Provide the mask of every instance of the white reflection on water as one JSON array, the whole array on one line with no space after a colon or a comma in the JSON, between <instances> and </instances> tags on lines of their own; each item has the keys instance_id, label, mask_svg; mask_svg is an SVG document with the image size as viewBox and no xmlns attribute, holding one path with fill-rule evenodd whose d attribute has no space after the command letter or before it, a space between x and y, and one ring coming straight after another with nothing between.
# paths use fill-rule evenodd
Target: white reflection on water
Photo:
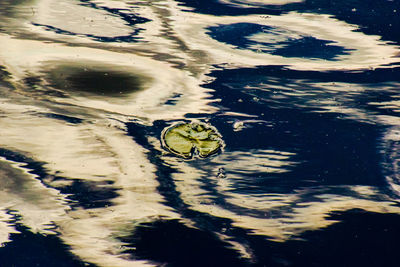
<instances>
[{"instance_id":1,"label":"white reflection on water","mask_svg":"<svg viewBox=\"0 0 400 267\"><path fill-rule=\"evenodd\" d=\"M74 2L66 0L62 1L43 0L38 3L37 7L34 11L34 18L31 18L32 23L35 23L45 25L50 25L53 27L79 35L81 34L98 36L101 37L113 37L122 36L130 34L132 30L127 23L120 18L105 11L84 6L78 5Z\"/></svg>"},{"instance_id":2,"label":"white reflection on water","mask_svg":"<svg viewBox=\"0 0 400 267\"><path fill-rule=\"evenodd\" d=\"M11 225L3 225L4 221L10 223L12 217L10 213L6 214L2 212L13 211L17 214L22 215L21 222L25 225L29 227L32 231L44 234L55 233L52 229L52 222L64 216L69 208L65 204L63 197L57 190L47 188L39 181L35 179L35 175L30 174L23 164L12 162L0 157L0 180L2 185L2 189L0 193L1 208L2 214L0 217L2 222L0 228L2 229L0 243L8 242L8 237L10 233L16 232Z\"/></svg>"},{"instance_id":3,"label":"white reflection on water","mask_svg":"<svg viewBox=\"0 0 400 267\"><path fill-rule=\"evenodd\" d=\"M53 68L63 64L74 64L83 71L91 66L96 65L103 69L104 75L107 75L107 65L112 70L120 69L133 75L144 75L150 77L149 82L145 89L127 96L123 99L102 99L78 96L63 98L52 97L51 101L102 110L123 115L140 117L150 120L179 118L188 112L208 112L214 109L206 105L211 101L206 99L208 95L206 90L199 86L200 81L190 76L185 72L172 68L166 64L143 57L125 53L119 53L98 49L79 47L68 47L57 44L49 44L37 41L17 40L4 36L0 36L0 44L5 47L0 53L4 66L13 73L13 79L16 87L22 88L21 82L28 77L35 77L42 78L44 73L48 73ZM164 103L176 94L180 94L174 109ZM43 91L43 97L47 97L46 84L38 84L39 89ZM60 91L64 88L54 88Z\"/></svg>"},{"instance_id":4,"label":"white reflection on water","mask_svg":"<svg viewBox=\"0 0 400 267\"><path fill-rule=\"evenodd\" d=\"M149 126L155 120L180 120L188 113L213 113L219 111L211 104L210 91L200 86L208 80L204 75L214 68L212 64L226 64L228 68L264 65L286 65L295 70L349 70L379 67L400 61L394 56L399 53L398 47L379 40L379 36L369 36L357 31L357 27L324 15L291 13L267 18L256 16L220 17L183 12L174 1L140 1L136 3L121 1L90 1L102 7L125 9L125 13L134 12L152 21L138 25L130 25L117 16L100 9L79 5L80 1L43 1L22 1L22 5L1 9L3 32L0 36L0 62L10 74L10 87L0 86L0 102L1 148L17 152L42 164L47 174L41 181L23 165L1 158L0 163L0 179L3 185L0 194L0 243L7 242L10 233L15 232L11 219L10 210L21 215L21 222L35 232L60 234L60 238L83 260L103 266L143 266L152 264L142 261L132 261L124 254L123 243L117 240L118 235L133 228L132 224L157 220L178 218L193 227L191 218L184 218L165 203L157 188L156 166L146 157L148 150L135 143L126 133L123 122L133 119ZM274 174L285 172L300 164L291 152L270 150L232 151L228 150L208 160L210 165L184 161L166 156L161 159L176 170L172 177L181 198L191 209L217 217L230 218L235 226L282 241L306 231L326 227L335 221L325 219L329 212L359 208L370 211L400 213L394 202L376 188L365 186L302 188L288 194L256 193L242 194L235 191L239 183L245 182L248 175L260 173ZM262 24L329 41L352 51L349 55L340 55L337 61L285 57L243 50L216 41L206 34L206 27L240 22ZM301 100L294 103L299 107L321 107L329 112L340 112L352 119L390 124L394 117L372 114L351 104L351 98L364 92L367 86L342 84L309 84L307 88L282 88L276 97ZM88 182L112 182L108 187L116 190L117 196L111 199L109 206L98 208L75 208L57 188L79 179ZM88 70L97 75L117 75L138 80L138 88L127 90L116 96L80 90L67 82ZM118 41L104 43L92 37L116 37L132 34L138 27L144 29L136 35L142 39L136 43ZM276 1L228 1L239 5L282 4L295 1ZM84 120L76 124L43 115L51 113L66 115ZM231 242L246 257L252 257L241 244L233 241L223 233L217 233L221 239ZM223 166L227 176L218 178L217 166ZM398 110L398 102L379 103ZM76 35L50 30L42 25L50 26ZM261 41L266 35L254 35L251 40ZM392 84L382 88L390 92L398 84ZM158 140L150 140L155 148L161 150ZM214 203L217 197L224 198L224 205ZM269 90L267 86L259 85L254 89ZM30 79L35 81L33 85L26 82ZM55 176L64 177L60 182ZM215 191L208 190L207 186L213 187ZM172 100L174 105L165 104Z\"/></svg>"},{"instance_id":5,"label":"white reflection on water","mask_svg":"<svg viewBox=\"0 0 400 267\"><path fill-rule=\"evenodd\" d=\"M45 180L46 184L57 187L59 183L52 175L66 178L64 184L80 179L87 181L111 181L119 196L111 200L111 206L99 209L76 209L70 210L69 206L59 200L65 198L54 189L43 186L33 175L28 175L22 166L21 174L7 174L2 177L3 184L11 184L10 188L3 186L2 194L7 201L2 201L2 209L15 210L22 215L22 223L36 232L44 233L49 225L56 226L56 232L61 234L62 239L71 246L73 252L85 260L105 266L128 266L126 260L120 259L117 252L121 250L121 244L112 238L112 233L134 222L164 217L173 218L180 217L161 204L162 198L156 191L157 184L154 173L154 168L144 156L144 150L133 142L120 128L111 126L103 119L98 118L81 124L68 124L56 119L37 116L50 110L24 105L10 104L3 99L0 110L3 115L0 119L2 130L1 147L20 152L44 164L44 168L49 175ZM19 187L13 185L17 178ZM10 170L16 172L15 167ZM6 165L5 170L11 167Z\"/></svg>"}]
</instances>

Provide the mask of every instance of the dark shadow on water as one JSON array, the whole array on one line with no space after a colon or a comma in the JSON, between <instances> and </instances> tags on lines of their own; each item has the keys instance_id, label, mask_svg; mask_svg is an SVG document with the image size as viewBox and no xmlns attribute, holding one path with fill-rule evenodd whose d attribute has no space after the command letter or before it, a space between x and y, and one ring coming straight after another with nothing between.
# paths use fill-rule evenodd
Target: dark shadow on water
<instances>
[{"instance_id":1,"label":"dark shadow on water","mask_svg":"<svg viewBox=\"0 0 400 267\"><path fill-rule=\"evenodd\" d=\"M157 221L150 223L145 223L137 227L133 235L121 238L121 241L128 243L126 250L132 252L133 258L150 260L161 263L166 267L191 266L208 266L212 267L229 266L247 266L244 260L241 260L238 253L230 248L229 245L221 241L214 235L207 231L187 227L176 220L168 221Z\"/></svg>"},{"instance_id":2,"label":"dark shadow on water","mask_svg":"<svg viewBox=\"0 0 400 267\"><path fill-rule=\"evenodd\" d=\"M68 93L86 96L122 97L124 97L131 93L143 90L146 83L150 78L143 76L145 75L136 74L116 69L112 67L98 67L90 65L81 65L77 66L69 65L62 65L51 69L47 75L51 87Z\"/></svg>"},{"instance_id":3,"label":"dark shadow on water","mask_svg":"<svg viewBox=\"0 0 400 267\"><path fill-rule=\"evenodd\" d=\"M30 266L51 267L78 267L82 266L89 267L95 267L95 265L83 262L69 252L69 247L62 242L56 235L43 235L32 232L26 227L16 221L20 218L16 215L14 215L15 220L11 222L19 233L13 233L9 235L12 242L6 244L0 248L0 266L9 267L26 267Z\"/></svg>"},{"instance_id":4,"label":"dark shadow on water","mask_svg":"<svg viewBox=\"0 0 400 267\"><path fill-rule=\"evenodd\" d=\"M76 117L68 116L60 114L52 113L44 113L43 116L54 119L63 121L68 123L75 124L79 124L83 122L83 119L78 118Z\"/></svg>"},{"instance_id":5,"label":"dark shadow on water","mask_svg":"<svg viewBox=\"0 0 400 267\"><path fill-rule=\"evenodd\" d=\"M99 182L78 180L74 180L71 184L66 186L60 187L56 187L62 193L68 195L68 199L72 200L71 207L74 208L82 208L87 209L98 208L102 208L113 205L112 199L118 197L117 188L112 187L113 182Z\"/></svg>"}]
</instances>

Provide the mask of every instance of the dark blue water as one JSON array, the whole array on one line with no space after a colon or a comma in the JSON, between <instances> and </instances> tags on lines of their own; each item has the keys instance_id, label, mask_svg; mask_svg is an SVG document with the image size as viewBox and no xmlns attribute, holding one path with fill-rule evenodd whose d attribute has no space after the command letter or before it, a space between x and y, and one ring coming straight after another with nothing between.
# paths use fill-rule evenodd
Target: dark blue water
<instances>
[{"instance_id":1,"label":"dark blue water","mask_svg":"<svg viewBox=\"0 0 400 267\"><path fill-rule=\"evenodd\" d=\"M236 24L225 25L221 25L209 28L210 32L209 33L212 38L224 43L231 44L238 48L251 50L256 52L265 53L287 57L294 57L313 58L329 60L334 60L336 56L348 54L343 47L332 45L330 41L322 40L308 36L299 36L295 38L288 38L278 42L272 39L271 42L264 42L248 40L247 36L259 33L264 33L277 37L290 35L292 33L282 30L258 24L244 23L234 23ZM257 45L261 45L261 48L256 49L251 47L253 45Z\"/></svg>"},{"instance_id":2,"label":"dark blue water","mask_svg":"<svg viewBox=\"0 0 400 267\"><path fill-rule=\"evenodd\" d=\"M399 174L400 128L399 112L400 64L400 1L368 1L317 0L311 1L184 0L153 2L43 0L0 3L0 42L4 50L0 55L0 214L0 266L374 266L398 266L397 248L400 238ZM203 122L215 127L221 135L224 145L219 152L205 158L195 157L188 160L171 153L162 146L162 133L165 128L180 122Z\"/></svg>"}]
</instances>

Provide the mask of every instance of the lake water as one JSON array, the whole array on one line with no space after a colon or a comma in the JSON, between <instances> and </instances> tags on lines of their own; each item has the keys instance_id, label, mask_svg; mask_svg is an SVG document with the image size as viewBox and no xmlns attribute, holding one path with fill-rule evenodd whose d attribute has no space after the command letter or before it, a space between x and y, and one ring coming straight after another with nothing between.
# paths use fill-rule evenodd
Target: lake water
<instances>
[{"instance_id":1,"label":"lake water","mask_svg":"<svg viewBox=\"0 0 400 267\"><path fill-rule=\"evenodd\" d=\"M400 1L394 0L133 0L1 0L0 8L0 266L168 266L399 266L398 249L400 232ZM195 153L191 158L181 157L167 148L162 140L166 128L183 123L200 123L211 127L222 136L222 149L206 158Z\"/></svg>"}]
</instances>

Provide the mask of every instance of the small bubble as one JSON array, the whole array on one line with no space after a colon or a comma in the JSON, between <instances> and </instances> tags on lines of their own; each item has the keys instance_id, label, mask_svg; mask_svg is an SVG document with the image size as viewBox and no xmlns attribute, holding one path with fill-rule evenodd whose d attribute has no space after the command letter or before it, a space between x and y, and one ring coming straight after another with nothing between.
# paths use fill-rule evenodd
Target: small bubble
<instances>
[{"instance_id":1,"label":"small bubble","mask_svg":"<svg viewBox=\"0 0 400 267\"><path fill-rule=\"evenodd\" d=\"M226 178L225 171L225 169L223 168L219 168L218 171L217 178L220 179Z\"/></svg>"}]
</instances>

